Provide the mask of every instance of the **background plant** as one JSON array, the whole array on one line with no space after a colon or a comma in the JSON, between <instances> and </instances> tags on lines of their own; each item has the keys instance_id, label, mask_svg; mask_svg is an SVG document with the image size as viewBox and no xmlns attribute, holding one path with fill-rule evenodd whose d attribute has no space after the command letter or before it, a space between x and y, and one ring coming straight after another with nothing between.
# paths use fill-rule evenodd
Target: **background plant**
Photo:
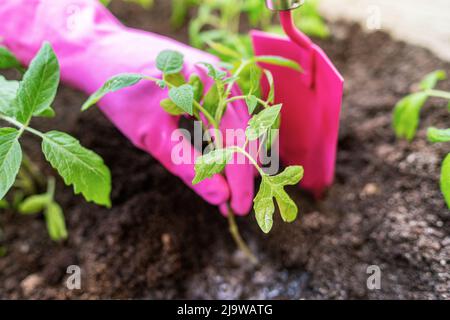
<instances>
[{"instance_id":1,"label":"background plant","mask_svg":"<svg viewBox=\"0 0 450 320\"><path fill-rule=\"evenodd\" d=\"M431 97L435 97L450 100L450 92L434 89L439 81L446 79L446 72L439 70L426 75L419 85L419 90L405 97L398 102L394 109L393 122L393 126L397 137L406 139L410 141L415 138L420 119L420 113L427 100ZM448 153L444 159L441 170L440 187L448 207L450 210L450 153ZM433 127L429 127L427 133L428 140L432 143L450 142L450 128L441 129ZM450 101L447 107L450 113Z\"/></svg>"},{"instance_id":2,"label":"background plant","mask_svg":"<svg viewBox=\"0 0 450 320\"><path fill-rule=\"evenodd\" d=\"M23 134L28 133L40 139L42 151L46 159L59 174L67 185L73 185L75 194L81 193L87 201L110 207L111 176L101 157L92 151L81 146L78 140L66 133L54 130L47 132L41 132L30 126L32 120L39 117L55 117L55 112L51 105L56 95L60 77L60 71L57 58L49 43L44 43L26 71L12 53L4 47L0 47L0 68L15 68L24 73L21 81L9 80L0 75L0 119L3 123L7 123L9 127L0 126L0 205L4 208L12 207L23 214L37 214L43 211L50 237L54 240L61 240L67 238L67 232L63 212L59 204L54 200L55 190L55 179L51 177L46 177L41 174L39 169L23 151L20 144L20 140ZM8 200L6 196L10 188L14 188L14 193L9 195ZM46 187L44 194L39 192Z\"/></svg>"},{"instance_id":3,"label":"background plant","mask_svg":"<svg viewBox=\"0 0 450 320\"><path fill-rule=\"evenodd\" d=\"M147 9L152 7L154 3L154 0L121 0L127 2L136 3L140 5L144 8ZM100 0L100 2L106 6L107 6L110 4L112 0Z\"/></svg>"},{"instance_id":4,"label":"background plant","mask_svg":"<svg viewBox=\"0 0 450 320\"><path fill-rule=\"evenodd\" d=\"M196 184L216 174L220 174L236 153L243 154L257 170L261 177L261 184L258 192L254 200L254 209L257 222L263 232L268 233L272 227L276 201L282 218L286 223L296 220L298 209L295 203L284 190L285 186L298 184L303 176L303 168L299 166L292 166L287 168L280 174L273 176L268 175L253 156L246 151L247 144L251 141L258 141L261 147L271 140L269 136L270 129L279 127L279 116L282 104L273 105L274 95L274 87L273 78L268 69L264 71L271 87L267 99L263 100L254 95L259 87L259 77L250 77L254 81L247 86L248 90L241 96L231 96L231 91L243 71L250 66L254 66L249 70L257 70L259 63L267 63L291 68L300 71L300 67L297 63L280 57L270 56L259 56L248 59L242 58L236 67L230 66L231 72L208 63L200 62L207 70L213 84L206 93L204 89L205 85L197 74L192 74L187 80L181 72L184 64L182 53L166 50L159 54L156 61L158 69L163 73L162 79L139 74L120 74L110 79L83 104L82 110L86 110L97 102L106 94L134 85L143 79L157 83L163 89L168 89L168 98L161 101L160 105L168 113L175 116L185 116L202 121L205 133L211 128L215 132L219 132L221 120L227 108L233 101L244 100L251 115L246 132L246 141L244 146L224 146L220 134L211 134L212 151L196 159L195 168L196 175L191 184ZM233 212L229 209L228 218L232 235L239 246L252 260L256 260L242 239L238 231ZM238 57L238 53L227 47L220 46L221 53ZM204 118L199 115L204 114Z\"/></svg>"},{"instance_id":5,"label":"background plant","mask_svg":"<svg viewBox=\"0 0 450 320\"><path fill-rule=\"evenodd\" d=\"M209 41L218 41L229 46L235 45L235 41L241 36L248 41L248 36L243 34L239 35L242 18L246 18L250 27L254 27L269 31L282 33L281 27L277 24L273 24L274 17L274 13L266 8L265 1L257 0L172 0L172 23L175 27L179 27L186 23L190 9L195 7L196 13L189 23L189 32L191 44L200 48ZM318 11L318 0L307 0L300 10L294 10L294 18L299 28L307 34L315 37L324 38L329 37L329 30L323 20ZM248 46L250 42L244 41ZM247 46L247 50L251 49Z\"/></svg>"}]
</instances>

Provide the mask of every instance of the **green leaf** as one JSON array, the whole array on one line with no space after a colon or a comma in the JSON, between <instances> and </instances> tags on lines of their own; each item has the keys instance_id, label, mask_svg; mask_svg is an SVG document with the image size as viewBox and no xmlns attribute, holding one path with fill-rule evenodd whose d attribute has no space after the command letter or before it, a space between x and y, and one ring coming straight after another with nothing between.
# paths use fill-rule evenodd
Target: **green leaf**
<instances>
[{"instance_id":1,"label":"green leaf","mask_svg":"<svg viewBox=\"0 0 450 320\"><path fill-rule=\"evenodd\" d=\"M184 75L180 73L175 73L171 74L168 74L164 75L164 80L173 85L177 87L182 86L180 85L186 84L186 81Z\"/></svg>"},{"instance_id":2,"label":"green leaf","mask_svg":"<svg viewBox=\"0 0 450 320\"><path fill-rule=\"evenodd\" d=\"M268 70L264 70L264 73L268 82L269 86L269 92L267 98L267 102L269 103L273 103L275 98L275 94L274 79L272 73Z\"/></svg>"},{"instance_id":3,"label":"green leaf","mask_svg":"<svg viewBox=\"0 0 450 320\"><path fill-rule=\"evenodd\" d=\"M446 129L440 129L432 127L430 127L427 132L427 137L429 141L433 143L444 142L450 142L450 128Z\"/></svg>"},{"instance_id":4,"label":"green leaf","mask_svg":"<svg viewBox=\"0 0 450 320\"><path fill-rule=\"evenodd\" d=\"M95 104L107 94L113 92L117 91L124 88L132 86L136 84L147 76L141 74L123 73L125 74L120 74L113 77L106 81L104 85L88 98L88 99L83 105L81 109L83 112Z\"/></svg>"},{"instance_id":5,"label":"green leaf","mask_svg":"<svg viewBox=\"0 0 450 320\"><path fill-rule=\"evenodd\" d=\"M441 70L437 70L427 75L420 83L420 87L422 90L426 90L433 89L436 85L438 81L446 79L446 75L445 71Z\"/></svg>"},{"instance_id":6,"label":"green leaf","mask_svg":"<svg viewBox=\"0 0 450 320\"><path fill-rule=\"evenodd\" d=\"M220 55L227 57L233 58L238 60L242 59L242 55L236 51L220 43L211 41L207 41L208 46L209 46Z\"/></svg>"},{"instance_id":7,"label":"green leaf","mask_svg":"<svg viewBox=\"0 0 450 320\"><path fill-rule=\"evenodd\" d=\"M15 113L15 110L12 103L16 97L19 86L19 81L6 80L3 76L0 75L0 113L8 116L13 117Z\"/></svg>"},{"instance_id":8,"label":"green leaf","mask_svg":"<svg viewBox=\"0 0 450 320\"><path fill-rule=\"evenodd\" d=\"M171 100L169 99L165 99L160 102L161 107L168 113L175 116L181 115L186 113Z\"/></svg>"},{"instance_id":9,"label":"green leaf","mask_svg":"<svg viewBox=\"0 0 450 320\"><path fill-rule=\"evenodd\" d=\"M192 87L194 91L194 100L198 102L202 100L204 87L202 80L199 76L195 74L191 74L191 75L188 82Z\"/></svg>"},{"instance_id":10,"label":"green leaf","mask_svg":"<svg viewBox=\"0 0 450 320\"><path fill-rule=\"evenodd\" d=\"M248 123L248 126L246 130L246 135L249 140L252 141L257 139L267 132L272 126L276 122L277 118L280 113L282 105L279 104L263 110L259 113L251 118Z\"/></svg>"},{"instance_id":11,"label":"green leaf","mask_svg":"<svg viewBox=\"0 0 450 320\"><path fill-rule=\"evenodd\" d=\"M420 112L428 97L426 93L420 92L407 96L398 102L394 109L393 124L394 129L397 137L401 138L405 138L409 140L413 139L416 133L419 121Z\"/></svg>"},{"instance_id":12,"label":"green leaf","mask_svg":"<svg viewBox=\"0 0 450 320\"><path fill-rule=\"evenodd\" d=\"M303 177L304 173L303 167L299 166L291 166L286 168L283 172L278 175L272 177L268 177L269 181L272 186L276 201L279 208L282 217L285 222L291 222L295 220L297 216L298 209L294 202L288 195L283 188L288 185L294 185L298 184Z\"/></svg>"},{"instance_id":13,"label":"green leaf","mask_svg":"<svg viewBox=\"0 0 450 320\"><path fill-rule=\"evenodd\" d=\"M260 88L261 79L262 75L261 69L255 64L251 64L248 68L249 78L249 92L252 93L258 92Z\"/></svg>"},{"instance_id":14,"label":"green leaf","mask_svg":"<svg viewBox=\"0 0 450 320\"><path fill-rule=\"evenodd\" d=\"M186 84L179 87L177 87L170 89L169 94L170 99L180 108L184 111L190 115L193 115L194 89L193 91L192 85Z\"/></svg>"},{"instance_id":15,"label":"green leaf","mask_svg":"<svg viewBox=\"0 0 450 320\"><path fill-rule=\"evenodd\" d=\"M41 117L51 118L55 116L56 114L53 108L50 107L46 109L39 113L34 114L34 116Z\"/></svg>"},{"instance_id":16,"label":"green leaf","mask_svg":"<svg viewBox=\"0 0 450 320\"><path fill-rule=\"evenodd\" d=\"M441 170L440 185L441 191L443 194L448 207L450 210L450 153L449 155L448 153L443 162Z\"/></svg>"},{"instance_id":17,"label":"green leaf","mask_svg":"<svg viewBox=\"0 0 450 320\"><path fill-rule=\"evenodd\" d=\"M3 69L16 68L20 70L22 69L22 65L21 64L11 51L9 51L6 47L2 46L0 46L0 69Z\"/></svg>"},{"instance_id":18,"label":"green leaf","mask_svg":"<svg viewBox=\"0 0 450 320\"><path fill-rule=\"evenodd\" d=\"M13 103L15 108L15 118L20 122L26 124L30 120L33 115L39 115L45 110L51 108L51 104L55 98L59 83L60 77L60 72L57 58L52 48L49 43L44 43L38 53L32 61L21 82L20 83L16 98Z\"/></svg>"},{"instance_id":19,"label":"green leaf","mask_svg":"<svg viewBox=\"0 0 450 320\"><path fill-rule=\"evenodd\" d=\"M156 60L156 67L166 75L179 73L183 69L184 57L181 53L171 50L165 50L160 52Z\"/></svg>"},{"instance_id":20,"label":"green leaf","mask_svg":"<svg viewBox=\"0 0 450 320\"><path fill-rule=\"evenodd\" d=\"M212 151L205 155L201 156L196 159L195 168L195 172L196 174L192 182L193 185L197 184L205 179L210 177L223 171L226 165L232 158L232 156L235 151L231 149L217 149Z\"/></svg>"},{"instance_id":21,"label":"green leaf","mask_svg":"<svg viewBox=\"0 0 450 320\"><path fill-rule=\"evenodd\" d=\"M273 199L273 195L271 187L267 181L264 177L261 182L259 190L254 200L254 207L255 215L257 222L261 229L265 233L269 233L272 228L273 224L273 214L275 210Z\"/></svg>"},{"instance_id":22,"label":"green leaf","mask_svg":"<svg viewBox=\"0 0 450 320\"><path fill-rule=\"evenodd\" d=\"M40 195L34 195L27 198L19 205L18 210L21 214L29 215L30 214L36 214L42 212L49 204L52 200L49 194L42 194Z\"/></svg>"},{"instance_id":23,"label":"green leaf","mask_svg":"<svg viewBox=\"0 0 450 320\"><path fill-rule=\"evenodd\" d=\"M56 131L51 131L44 134L42 145L43 152L46 158L62 177L67 185L73 185L75 194L82 193L87 201L92 201L100 205L110 207L111 177L109 169L106 167L101 157L92 151L81 146L78 140L65 133Z\"/></svg>"},{"instance_id":24,"label":"green leaf","mask_svg":"<svg viewBox=\"0 0 450 320\"><path fill-rule=\"evenodd\" d=\"M20 82L18 81L5 79L4 77L0 75L0 113L11 117L15 117L16 110L15 106L14 101L17 96L18 91ZM40 117L51 117L55 116L55 112L51 106L50 106L40 112L36 112L32 115Z\"/></svg>"},{"instance_id":25,"label":"green leaf","mask_svg":"<svg viewBox=\"0 0 450 320\"><path fill-rule=\"evenodd\" d=\"M296 62L292 60L288 59L278 56L273 56L267 55L265 56L256 56L254 59L255 62L264 63L279 66L285 67L301 72L303 71L300 65Z\"/></svg>"},{"instance_id":26,"label":"green leaf","mask_svg":"<svg viewBox=\"0 0 450 320\"><path fill-rule=\"evenodd\" d=\"M213 80L218 81L223 80L227 75L227 73L226 72L215 68L212 64L204 62L198 63L205 66L208 70L208 76L212 78Z\"/></svg>"},{"instance_id":27,"label":"green leaf","mask_svg":"<svg viewBox=\"0 0 450 320\"><path fill-rule=\"evenodd\" d=\"M273 199L275 197L282 219L286 222L293 222L296 218L298 213L298 209L294 201L289 196L284 189L285 186L298 184L303 177L304 169L300 166L290 166L277 176L263 176L260 188L254 200L254 206L255 214L258 224L263 232L267 233L271 230L273 223L273 214L275 209Z\"/></svg>"},{"instance_id":28,"label":"green leaf","mask_svg":"<svg viewBox=\"0 0 450 320\"><path fill-rule=\"evenodd\" d=\"M45 214L45 218L48 232L51 239L55 241L58 241L67 239L68 235L62 208L55 202L51 202L46 208Z\"/></svg>"},{"instance_id":29,"label":"green leaf","mask_svg":"<svg viewBox=\"0 0 450 320\"><path fill-rule=\"evenodd\" d=\"M245 97L245 101L248 108L248 111L250 115L253 114L253 113L256 108L258 104L257 97L253 95L252 95Z\"/></svg>"},{"instance_id":30,"label":"green leaf","mask_svg":"<svg viewBox=\"0 0 450 320\"><path fill-rule=\"evenodd\" d=\"M18 173L21 165L22 157L22 153L20 145L18 141L20 134L18 130L11 128L0 128L0 195L0 199L3 199L6 194L15 182Z\"/></svg>"},{"instance_id":31,"label":"green leaf","mask_svg":"<svg viewBox=\"0 0 450 320\"><path fill-rule=\"evenodd\" d=\"M206 95L203 102L203 106L210 114L214 116L218 108L220 97L223 92L223 86L220 86L220 88L219 88L219 84L216 83L211 86Z\"/></svg>"}]
</instances>

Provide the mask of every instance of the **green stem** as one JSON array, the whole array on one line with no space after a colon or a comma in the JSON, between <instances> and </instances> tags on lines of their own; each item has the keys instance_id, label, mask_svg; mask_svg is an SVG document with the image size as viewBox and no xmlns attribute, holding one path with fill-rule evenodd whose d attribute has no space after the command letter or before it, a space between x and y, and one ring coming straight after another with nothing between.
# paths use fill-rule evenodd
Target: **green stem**
<instances>
[{"instance_id":1,"label":"green stem","mask_svg":"<svg viewBox=\"0 0 450 320\"><path fill-rule=\"evenodd\" d=\"M241 148L236 146L230 148L233 149L237 152L241 153L246 156L246 157L254 166L262 177L266 176L266 174L261 168L258 164L257 162L248 152Z\"/></svg>"},{"instance_id":2,"label":"green stem","mask_svg":"<svg viewBox=\"0 0 450 320\"><path fill-rule=\"evenodd\" d=\"M27 126L29 125L25 125L14 119L10 117L2 115L0 115L0 119L1 119L19 128L20 130L20 134L22 134L22 132L27 131L42 138L45 138L44 134L30 127Z\"/></svg>"},{"instance_id":3,"label":"green stem","mask_svg":"<svg viewBox=\"0 0 450 320\"><path fill-rule=\"evenodd\" d=\"M199 102L195 101L194 100L194 105L199 111L203 113L211 125L217 130L219 129L219 127L218 123L214 118Z\"/></svg>"},{"instance_id":4,"label":"green stem","mask_svg":"<svg viewBox=\"0 0 450 320\"><path fill-rule=\"evenodd\" d=\"M258 259L257 258L252 252L241 236L235 219L235 215L233 211L229 209L227 217L228 217L229 226L229 230L232 236L238 247L249 259L252 263L256 264L258 263Z\"/></svg>"},{"instance_id":5,"label":"green stem","mask_svg":"<svg viewBox=\"0 0 450 320\"><path fill-rule=\"evenodd\" d=\"M236 79L232 80L227 86L224 94L223 97L225 97L225 100L221 98L216 113L216 120L218 123L220 119L219 119L223 114L227 105L227 98L228 98L235 83L241 72L249 65L251 61L247 60L244 60L237 69L235 73L233 75Z\"/></svg>"},{"instance_id":6,"label":"green stem","mask_svg":"<svg viewBox=\"0 0 450 320\"><path fill-rule=\"evenodd\" d=\"M228 204L228 216L229 230L237 246L248 258L254 264L258 263L258 260L241 236L237 225L235 219L235 214L232 210ZM222 148L222 141L220 138L220 133L218 133L214 142L213 142L216 148ZM213 125L216 130L219 130L218 124L214 121L212 121ZM248 157L257 165L256 161L247 153ZM245 145L248 143L247 140ZM242 151L246 153L245 150Z\"/></svg>"},{"instance_id":7,"label":"green stem","mask_svg":"<svg viewBox=\"0 0 450 320\"><path fill-rule=\"evenodd\" d=\"M440 90L436 90L431 89L426 91L426 93L430 96L440 98L442 98L450 100L450 92L448 92Z\"/></svg>"},{"instance_id":8,"label":"green stem","mask_svg":"<svg viewBox=\"0 0 450 320\"><path fill-rule=\"evenodd\" d=\"M242 96L235 96L226 100L225 103L227 104L236 101L240 100L244 100L249 96L240 95ZM267 102L257 97L256 96L256 100L265 108L269 108L270 106L271 105Z\"/></svg>"},{"instance_id":9,"label":"green stem","mask_svg":"<svg viewBox=\"0 0 450 320\"><path fill-rule=\"evenodd\" d=\"M51 176L48 178L47 185L47 192L46 192L52 200L54 199L55 191L55 178Z\"/></svg>"}]
</instances>

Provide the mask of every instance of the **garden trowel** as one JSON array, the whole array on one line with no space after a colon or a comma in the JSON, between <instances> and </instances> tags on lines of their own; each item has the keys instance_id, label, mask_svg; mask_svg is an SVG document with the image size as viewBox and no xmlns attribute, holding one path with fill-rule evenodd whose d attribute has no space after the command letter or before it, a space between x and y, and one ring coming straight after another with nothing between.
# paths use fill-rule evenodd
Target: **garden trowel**
<instances>
[{"instance_id":1,"label":"garden trowel","mask_svg":"<svg viewBox=\"0 0 450 320\"><path fill-rule=\"evenodd\" d=\"M296 28L290 11L303 5L303 0L266 0L268 8L279 12L281 24L287 37L280 36L258 31L252 31L253 44L256 55L270 55L284 57L298 62L303 69L302 73L286 68L266 64L264 68L270 70L274 78L276 98L275 103L283 103L280 132L280 158L287 165L302 165L305 170L305 176L301 183L302 187L312 192L315 196L319 197L327 187L331 185L334 178L339 122L344 80L324 52L305 35ZM263 83L263 92L268 92L268 83L265 79Z\"/></svg>"}]
</instances>

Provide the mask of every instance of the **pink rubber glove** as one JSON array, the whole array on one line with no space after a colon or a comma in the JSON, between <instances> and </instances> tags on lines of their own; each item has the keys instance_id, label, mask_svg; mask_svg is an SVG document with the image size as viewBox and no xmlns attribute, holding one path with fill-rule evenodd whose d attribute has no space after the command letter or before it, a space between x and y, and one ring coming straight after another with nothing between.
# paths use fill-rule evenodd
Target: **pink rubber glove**
<instances>
[{"instance_id":1,"label":"pink rubber glove","mask_svg":"<svg viewBox=\"0 0 450 320\"><path fill-rule=\"evenodd\" d=\"M91 95L111 76L121 73L142 73L159 78L162 74L157 70L155 62L158 53L166 49L177 50L185 55L185 68L183 72L186 76L193 72L197 73L208 83L204 70L194 64L204 61L214 62L215 58L210 55L159 35L125 27L100 3L96 0L0 0L0 37L6 46L14 52L24 64L28 64L39 49L43 41L50 41L60 61L62 81ZM220 206L222 212L226 215L227 201L237 214L245 214L250 211L253 195L253 168L249 165L228 165L225 170L227 181L219 174L195 186L191 184L194 174L194 164L175 165L171 159L172 148L180 142L171 141L171 135L178 126L178 118L169 115L159 106L159 102L167 97L167 93L151 82L143 82L138 85L106 96L99 104L106 116L138 147L148 152L162 163L170 172L179 177L189 186L209 203ZM246 106L241 103L229 106L223 120L223 128L245 128L249 117ZM199 154L190 144L188 148L195 157Z\"/></svg>"}]
</instances>

